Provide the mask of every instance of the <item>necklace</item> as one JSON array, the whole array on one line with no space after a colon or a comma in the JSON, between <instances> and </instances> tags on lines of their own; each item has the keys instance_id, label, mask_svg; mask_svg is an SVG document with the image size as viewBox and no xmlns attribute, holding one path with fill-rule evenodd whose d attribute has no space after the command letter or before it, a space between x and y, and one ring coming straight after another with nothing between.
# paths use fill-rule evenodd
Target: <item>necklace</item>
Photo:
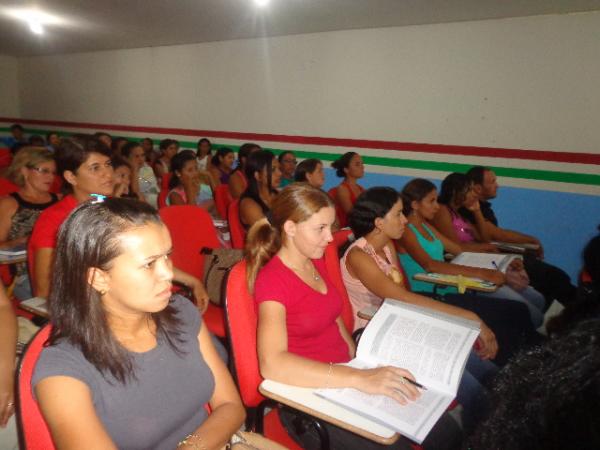
<instances>
[{"instance_id":1,"label":"necklace","mask_svg":"<svg viewBox=\"0 0 600 450\"><path fill-rule=\"evenodd\" d=\"M311 263L312 268L312 272L311 276L314 281L318 281L322 278L320 276L315 269L315 268L314 264ZM289 267L298 274L300 274L303 272L294 266L288 265L288 267Z\"/></svg>"}]
</instances>

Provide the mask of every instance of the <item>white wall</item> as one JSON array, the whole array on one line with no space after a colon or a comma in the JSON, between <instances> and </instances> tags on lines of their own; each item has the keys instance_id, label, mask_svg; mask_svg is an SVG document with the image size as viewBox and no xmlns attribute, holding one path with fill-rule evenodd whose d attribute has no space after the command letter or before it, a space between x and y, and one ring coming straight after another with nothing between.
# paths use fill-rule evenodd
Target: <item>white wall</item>
<instances>
[{"instance_id":1,"label":"white wall","mask_svg":"<svg viewBox=\"0 0 600 450\"><path fill-rule=\"evenodd\" d=\"M15 57L0 55L0 116L7 117L20 117L19 96L18 73L18 61Z\"/></svg>"},{"instance_id":2,"label":"white wall","mask_svg":"<svg viewBox=\"0 0 600 450\"><path fill-rule=\"evenodd\" d=\"M21 59L20 95L22 116L28 118L218 130L437 143L568 151L600 152L600 90L597 85L600 75L600 13L587 13L408 27L359 30L271 38Z\"/></svg>"}]
</instances>

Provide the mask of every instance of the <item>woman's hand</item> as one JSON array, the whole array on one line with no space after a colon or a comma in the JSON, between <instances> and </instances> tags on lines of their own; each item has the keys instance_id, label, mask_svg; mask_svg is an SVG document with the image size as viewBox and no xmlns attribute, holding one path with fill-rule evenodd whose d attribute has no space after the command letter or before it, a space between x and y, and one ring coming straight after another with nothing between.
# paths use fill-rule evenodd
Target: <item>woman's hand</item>
<instances>
[{"instance_id":1,"label":"woman's hand","mask_svg":"<svg viewBox=\"0 0 600 450\"><path fill-rule=\"evenodd\" d=\"M498 270L490 270L489 272L487 269L482 279L486 279L485 280L493 283L499 286L503 285L506 281L506 279L505 274Z\"/></svg>"},{"instance_id":2,"label":"woman's hand","mask_svg":"<svg viewBox=\"0 0 600 450\"><path fill-rule=\"evenodd\" d=\"M493 332L485 323L481 322L480 327L480 333L477 341L481 347L477 351L478 355L484 360L491 359L495 358L498 350L498 346L496 338Z\"/></svg>"},{"instance_id":3,"label":"woman's hand","mask_svg":"<svg viewBox=\"0 0 600 450\"><path fill-rule=\"evenodd\" d=\"M127 184L123 183L116 183L114 187L113 196L119 198L128 193L129 190Z\"/></svg>"},{"instance_id":4,"label":"woman's hand","mask_svg":"<svg viewBox=\"0 0 600 450\"><path fill-rule=\"evenodd\" d=\"M203 315L206 310L208 306L209 302L209 296L202 282L198 281L199 282L195 282L192 286L194 296L196 300L197 307Z\"/></svg>"},{"instance_id":5,"label":"woman's hand","mask_svg":"<svg viewBox=\"0 0 600 450\"><path fill-rule=\"evenodd\" d=\"M8 376L3 378L0 383L0 427L3 428L5 427L10 417L14 414L15 409L14 402L13 375L11 372Z\"/></svg>"},{"instance_id":6,"label":"woman's hand","mask_svg":"<svg viewBox=\"0 0 600 450\"><path fill-rule=\"evenodd\" d=\"M407 404L407 399L411 400L415 400L421 395L416 386L408 382L406 379L416 381L413 375L408 370L388 366L371 369L361 370L358 373L358 378L356 388L365 393L390 396L401 404Z\"/></svg>"}]
</instances>

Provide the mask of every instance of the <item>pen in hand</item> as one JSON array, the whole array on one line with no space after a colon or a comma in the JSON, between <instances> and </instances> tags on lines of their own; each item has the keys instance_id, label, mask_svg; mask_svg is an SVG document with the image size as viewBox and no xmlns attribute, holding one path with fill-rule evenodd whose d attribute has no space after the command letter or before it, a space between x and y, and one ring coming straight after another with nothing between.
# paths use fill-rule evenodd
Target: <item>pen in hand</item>
<instances>
[{"instance_id":1,"label":"pen in hand","mask_svg":"<svg viewBox=\"0 0 600 450\"><path fill-rule=\"evenodd\" d=\"M406 377L402 377L404 380L418 388L419 388L423 390L427 390L427 388L421 384L411 379Z\"/></svg>"},{"instance_id":2,"label":"pen in hand","mask_svg":"<svg viewBox=\"0 0 600 450\"><path fill-rule=\"evenodd\" d=\"M496 270L500 271L500 268L499 267L495 261L492 261L492 264Z\"/></svg>"}]
</instances>

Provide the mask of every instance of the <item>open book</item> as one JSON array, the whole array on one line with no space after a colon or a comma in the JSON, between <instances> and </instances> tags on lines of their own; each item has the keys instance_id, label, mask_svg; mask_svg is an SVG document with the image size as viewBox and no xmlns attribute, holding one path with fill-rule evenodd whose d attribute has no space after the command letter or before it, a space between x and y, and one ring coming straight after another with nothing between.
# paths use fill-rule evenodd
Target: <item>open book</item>
<instances>
[{"instance_id":1,"label":"open book","mask_svg":"<svg viewBox=\"0 0 600 450\"><path fill-rule=\"evenodd\" d=\"M367 326L360 340L356 358L347 364L359 368L371 368L387 365L408 369L420 384L426 387L417 400L404 405L387 396L367 394L352 388L336 389L318 389L316 394L348 408L372 420L390 427L420 444L455 397L468 356L480 330L478 323L393 300L386 299Z\"/></svg>"},{"instance_id":2,"label":"open book","mask_svg":"<svg viewBox=\"0 0 600 450\"><path fill-rule=\"evenodd\" d=\"M466 266L488 269L494 269L499 270L505 273L509 265L514 259L521 258L521 255L511 254L485 253L462 252L453 259L450 263Z\"/></svg>"}]
</instances>

